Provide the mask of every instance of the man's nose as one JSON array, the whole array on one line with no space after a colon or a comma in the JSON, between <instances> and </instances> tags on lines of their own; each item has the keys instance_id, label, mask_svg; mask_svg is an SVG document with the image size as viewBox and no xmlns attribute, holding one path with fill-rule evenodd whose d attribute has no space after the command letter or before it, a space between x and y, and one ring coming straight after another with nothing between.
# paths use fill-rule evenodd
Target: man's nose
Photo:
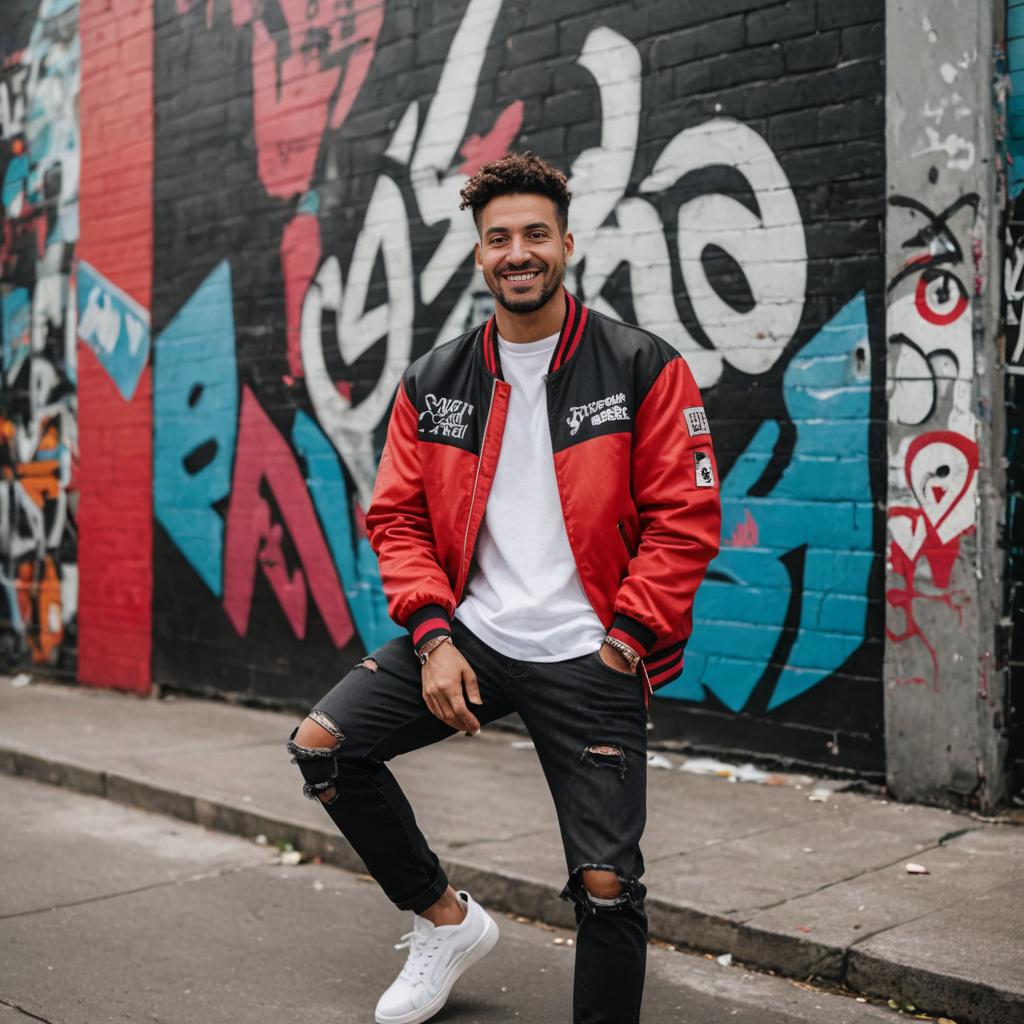
<instances>
[{"instance_id":1,"label":"man's nose","mask_svg":"<svg viewBox=\"0 0 1024 1024\"><path fill-rule=\"evenodd\" d=\"M523 239L513 237L508 257L509 263L518 264L529 262L531 255L528 247Z\"/></svg>"}]
</instances>

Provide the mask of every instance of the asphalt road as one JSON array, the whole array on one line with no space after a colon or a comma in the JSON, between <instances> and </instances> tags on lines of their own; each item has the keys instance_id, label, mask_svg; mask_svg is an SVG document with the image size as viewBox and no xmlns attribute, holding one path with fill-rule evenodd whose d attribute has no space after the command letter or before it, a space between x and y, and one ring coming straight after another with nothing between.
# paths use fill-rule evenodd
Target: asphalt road
<instances>
[{"instance_id":1,"label":"asphalt road","mask_svg":"<svg viewBox=\"0 0 1024 1024\"><path fill-rule=\"evenodd\" d=\"M0 780L0 1024L100 1024L106 1022L181 1024L356 1024L370 1024L376 998L398 971L406 953L392 948L412 918L392 908L372 882L325 865L281 866L274 850L241 839L34 782L2 776ZM892 1011L701 957L651 946L643 1024L796 1024L809 1021L850 1024L898 1020ZM572 933L499 916L502 939L495 951L460 980L446 1008L434 1019L441 1024L554 1024L571 1021Z\"/></svg>"}]
</instances>

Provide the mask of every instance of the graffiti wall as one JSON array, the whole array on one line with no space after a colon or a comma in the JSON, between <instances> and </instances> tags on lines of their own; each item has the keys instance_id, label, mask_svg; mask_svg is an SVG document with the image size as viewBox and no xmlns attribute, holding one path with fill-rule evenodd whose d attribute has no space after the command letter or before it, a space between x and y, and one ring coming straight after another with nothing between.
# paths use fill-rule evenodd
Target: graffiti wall
<instances>
[{"instance_id":1,"label":"graffiti wall","mask_svg":"<svg viewBox=\"0 0 1024 1024\"><path fill-rule=\"evenodd\" d=\"M804 0L781 6L749 0L714 12L689 3L587 5L499 0L278 2L159 0L155 3L153 359L154 679L181 687L300 702L319 695L364 651L392 635L363 524L392 395L409 360L485 317L491 300L472 269L473 223L457 211L459 186L484 162L511 149L533 148L570 173L577 254L569 284L588 304L658 332L686 355L704 391L724 479L725 543L698 600L685 674L658 701L658 729L729 748L791 753L804 759L876 770L881 767L882 538L885 473L883 205L884 185L882 4ZM935 449L911 457L922 468Z\"/></svg>"},{"instance_id":2,"label":"graffiti wall","mask_svg":"<svg viewBox=\"0 0 1024 1024\"><path fill-rule=\"evenodd\" d=\"M699 595L684 674L656 699L656 729L704 745L877 772L884 766L881 678L886 607L902 616L887 642L935 647L919 612L923 602L959 614L953 564L977 467L961 386L970 369L960 303L971 286L973 256L963 231L977 209L969 194L942 210L900 195L889 212L907 219L905 270L886 281L881 224L886 214L882 0L731 0L726 4L514 0L7 0L0 15L0 666L38 665L97 683L144 690L151 684L300 705L316 697L362 655L394 634L363 525L394 390L409 361L488 315L492 300L473 269L474 223L457 209L459 187L483 163L512 149L535 149L570 174L576 252L567 283L591 306L661 334L686 356L704 393L723 479L724 544ZM885 515L887 480L903 480L902 498ZM886 406L886 351L901 352ZM887 454L889 422L914 433ZM904 581L884 591L885 555ZM906 683L941 686L931 671Z\"/></svg>"},{"instance_id":3,"label":"graffiti wall","mask_svg":"<svg viewBox=\"0 0 1024 1024\"><path fill-rule=\"evenodd\" d=\"M73 274L79 231L79 180L80 152L78 105L80 86L78 4L72 0L15 0L4 8L0 64L0 335L2 350L0 373L0 669L40 666L51 672L74 672L76 659L78 582L76 317Z\"/></svg>"},{"instance_id":4,"label":"graffiti wall","mask_svg":"<svg viewBox=\"0 0 1024 1024\"><path fill-rule=\"evenodd\" d=\"M1007 0L1006 50L1009 91L1006 113L1007 182L1008 200L1004 276L1007 461L1007 591L1006 612L1011 631L1008 641L1011 786L1014 794L1024 793L1024 332L1021 325L1024 312L1024 1Z\"/></svg>"}]
</instances>

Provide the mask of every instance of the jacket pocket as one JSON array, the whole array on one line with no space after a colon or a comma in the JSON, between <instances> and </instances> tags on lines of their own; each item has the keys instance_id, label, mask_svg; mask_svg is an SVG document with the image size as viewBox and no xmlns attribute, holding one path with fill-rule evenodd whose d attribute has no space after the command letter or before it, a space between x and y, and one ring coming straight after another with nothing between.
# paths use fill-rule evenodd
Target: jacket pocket
<instances>
[{"instance_id":1,"label":"jacket pocket","mask_svg":"<svg viewBox=\"0 0 1024 1024\"><path fill-rule=\"evenodd\" d=\"M617 529L628 559L632 559L636 553L636 545L631 544L623 520L617 521Z\"/></svg>"}]
</instances>

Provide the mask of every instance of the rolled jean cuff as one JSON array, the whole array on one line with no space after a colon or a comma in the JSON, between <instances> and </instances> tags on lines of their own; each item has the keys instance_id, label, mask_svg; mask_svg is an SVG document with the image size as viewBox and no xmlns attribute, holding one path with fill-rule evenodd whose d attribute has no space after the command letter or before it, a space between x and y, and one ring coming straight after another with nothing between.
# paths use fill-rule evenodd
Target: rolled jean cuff
<instances>
[{"instance_id":1,"label":"rolled jean cuff","mask_svg":"<svg viewBox=\"0 0 1024 1024\"><path fill-rule=\"evenodd\" d=\"M444 870L439 864L437 875L429 887L421 893L411 899L402 901L396 901L395 905L402 910L410 910L419 915L439 900L447 890L450 882Z\"/></svg>"}]
</instances>

